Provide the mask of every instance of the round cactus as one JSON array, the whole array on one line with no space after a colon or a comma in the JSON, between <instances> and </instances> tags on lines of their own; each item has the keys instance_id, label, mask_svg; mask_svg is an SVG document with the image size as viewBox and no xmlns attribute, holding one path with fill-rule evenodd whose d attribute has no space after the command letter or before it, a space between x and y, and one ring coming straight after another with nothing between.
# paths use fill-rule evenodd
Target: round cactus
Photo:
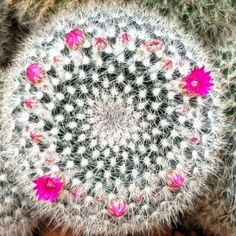
<instances>
[{"instance_id":1,"label":"round cactus","mask_svg":"<svg viewBox=\"0 0 236 236\"><path fill-rule=\"evenodd\" d=\"M114 10L105 6L98 8L81 9L64 16L58 15L47 25L26 40L25 45L15 61L15 66L9 69L5 76L9 90L5 93L2 112L6 123L11 123L4 132L13 137L5 144L8 150L15 146L18 150L18 155L7 157L16 159L18 164L16 169L21 173L17 179L17 183L26 197L28 204L34 206L34 213L37 217L48 216L54 224L61 224L76 231L83 229L87 234L111 233L127 233L170 224L172 220L177 220L178 214L190 206L195 196L202 190L209 173L213 172L216 166L222 125L221 109L216 76L211 72L204 52L198 44L174 23L146 12L136 12L132 10Z\"/></svg>"},{"instance_id":2,"label":"round cactus","mask_svg":"<svg viewBox=\"0 0 236 236\"><path fill-rule=\"evenodd\" d=\"M202 199L197 204L197 208L193 215L192 220L201 226L207 231L219 236L224 234L228 236L235 235L236 229L236 182L235 178L236 174L235 145L235 112L236 108L235 104L236 68L236 50L235 36L229 39L223 46L216 49L213 54L214 64L219 70L222 76L221 81L221 85L224 91L222 95L224 97L226 106L224 112L227 118L228 128L225 133L225 137L224 137L226 144L220 153L222 162L216 176L212 176L209 181L210 192L206 193Z\"/></svg>"}]
</instances>

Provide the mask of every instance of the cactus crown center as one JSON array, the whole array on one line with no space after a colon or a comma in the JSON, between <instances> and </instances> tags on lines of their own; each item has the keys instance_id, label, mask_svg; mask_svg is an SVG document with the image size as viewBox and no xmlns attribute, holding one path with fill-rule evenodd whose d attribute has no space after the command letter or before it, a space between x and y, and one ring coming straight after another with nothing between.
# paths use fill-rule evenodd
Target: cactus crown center
<instances>
[{"instance_id":1,"label":"cactus crown center","mask_svg":"<svg viewBox=\"0 0 236 236\"><path fill-rule=\"evenodd\" d=\"M109 143L114 144L120 142L118 141L130 139L132 135L137 129L137 124L136 126L135 115L132 106L127 104L123 101L117 100L112 99L114 98L110 98L106 100L99 100L95 102L91 107L88 112L89 122L92 126L93 131L95 132L94 136L97 136L98 140L102 142L104 140Z\"/></svg>"}]
</instances>

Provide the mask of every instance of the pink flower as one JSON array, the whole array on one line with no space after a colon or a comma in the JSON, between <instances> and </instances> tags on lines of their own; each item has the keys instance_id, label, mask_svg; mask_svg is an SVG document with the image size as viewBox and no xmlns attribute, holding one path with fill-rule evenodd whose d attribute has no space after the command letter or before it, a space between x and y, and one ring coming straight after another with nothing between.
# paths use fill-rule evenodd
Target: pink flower
<instances>
[{"instance_id":1,"label":"pink flower","mask_svg":"<svg viewBox=\"0 0 236 236\"><path fill-rule=\"evenodd\" d=\"M29 65L26 71L27 76L28 80L30 83L35 84L40 83L45 77L46 73L44 68L43 65L42 65L38 63L33 63Z\"/></svg>"},{"instance_id":2,"label":"pink flower","mask_svg":"<svg viewBox=\"0 0 236 236\"><path fill-rule=\"evenodd\" d=\"M39 201L40 200L47 200L51 202L54 202L58 197L64 186L63 182L58 178L57 177L47 176L41 176L43 177L38 177L37 179L33 181L36 186L35 185L34 189L36 192Z\"/></svg>"},{"instance_id":3,"label":"pink flower","mask_svg":"<svg viewBox=\"0 0 236 236\"><path fill-rule=\"evenodd\" d=\"M179 188L183 186L185 182L185 178L183 174L182 176L182 174L175 171L171 171L167 177L167 182L168 186L175 189Z\"/></svg>"},{"instance_id":4,"label":"pink flower","mask_svg":"<svg viewBox=\"0 0 236 236\"><path fill-rule=\"evenodd\" d=\"M26 109L31 109L35 108L35 107L37 103L37 99L34 97L30 98L26 100L25 99L24 105Z\"/></svg>"},{"instance_id":5,"label":"pink flower","mask_svg":"<svg viewBox=\"0 0 236 236\"><path fill-rule=\"evenodd\" d=\"M205 70L204 65L202 68L196 67L185 77L181 80L185 83L184 84L183 88L186 93L196 96L201 95L199 96L203 96L209 93L213 85L211 76L209 72L203 71Z\"/></svg>"},{"instance_id":6,"label":"pink flower","mask_svg":"<svg viewBox=\"0 0 236 236\"><path fill-rule=\"evenodd\" d=\"M195 144L199 141L199 137L197 135L193 135L189 137L189 141L193 144Z\"/></svg>"},{"instance_id":7,"label":"pink flower","mask_svg":"<svg viewBox=\"0 0 236 236\"><path fill-rule=\"evenodd\" d=\"M107 211L110 216L120 218L124 216L127 212L128 207L127 206L125 202L121 199L115 199L111 201L108 207Z\"/></svg>"},{"instance_id":8,"label":"pink flower","mask_svg":"<svg viewBox=\"0 0 236 236\"><path fill-rule=\"evenodd\" d=\"M121 42L125 44L126 43L130 42L131 38L131 36L126 32L122 34L121 37Z\"/></svg>"},{"instance_id":9,"label":"pink flower","mask_svg":"<svg viewBox=\"0 0 236 236\"><path fill-rule=\"evenodd\" d=\"M96 39L95 37L95 44L98 50L102 50L103 49L107 46L107 42L105 38L101 37L97 37Z\"/></svg>"},{"instance_id":10,"label":"pink flower","mask_svg":"<svg viewBox=\"0 0 236 236\"><path fill-rule=\"evenodd\" d=\"M80 48L82 45L84 41L85 37L85 32L83 30L79 29L73 29L73 30L69 32L65 35L66 43L67 44L69 48L73 49L76 48Z\"/></svg>"},{"instance_id":11,"label":"pink flower","mask_svg":"<svg viewBox=\"0 0 236 236\"><path fill-rule=\"evenodd\" d=\"M83 187L79 186L76 186L72 187L72 188L70 192L71 196L75 199L79 198L80 197L84 196L85 193Z\"/></svg>"},{"instance_id":12,"label":"pink flower","mask_svg":"<svg viewBox=\"0 0 236 236\"><path fill-rule=\"evenodd\" d=\"M34 132L30 132L30 138L33 142L40 143L43 139L43 135L39 133Z\"/></svg>"},{"instance_id":13,"label":"pink flower","mask_svg":"<svg viewBox=\"0 0 236 236\"><path fill-rule=\"evenodd\" d=\"M172 68L173 66L173 64L172 60L167 59L163 61L163 66L162 64L163 68L163 69L168 70Z\"/></svg>"},{"instance_id":14,"label":"pink flower","mask_svg":"<svg viewBox=\"0 0 236 236\"><path fill-rule=\"evenodd\" d=\"M150 52L155 52L163 49L164 47L164 43L160 40L156 39L152 39L152 40L147 41L145 44L146 49Z\"/></svg>"}]
</instances>

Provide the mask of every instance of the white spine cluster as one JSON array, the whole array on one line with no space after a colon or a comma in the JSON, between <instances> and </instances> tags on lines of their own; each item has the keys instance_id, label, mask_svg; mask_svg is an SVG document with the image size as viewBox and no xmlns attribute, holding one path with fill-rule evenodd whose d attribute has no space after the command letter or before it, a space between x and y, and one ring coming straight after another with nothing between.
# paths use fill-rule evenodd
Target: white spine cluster
<instances>
[{"instance_id":1,"label":"white spine cluster","mask_svg":"<svg viewBox=\"0 0 236 236\"><path fill-rule=\"evenodd\" d=\"M15 66L6 73L6 81L11 91L4 96L3 118L12 126L4 131L9 140L4 142L8 151L13 147L18 150L17 155L7 156L6 160L10 162L12 157L18 161L17 169L20 174L17 183L34 215L51 217L53 224L61 224L72 228L75 232L82 229L85 233L92 234L127 233L170 224L172 220L177 220L178 213L190 205L194 197L201 192L208 175L214 171L218 149L220 143L219 132L222 127L218 95L217 78L214 78L214 89L206 96L190 96L184 93L181 84L182 78L190 73L195 68L204 66L209 70L203 50L187 35L172 22L146 12L136 12L128 10L113 10L105 6L95 9L85 9L71 13L66 16L58 16L48 25L26 40L24 48L15 62ZM38 200L33 181L37 178L50 175L63 178L64 187L55 203ZM32 83L26 75L26 70L33 62L41 65L45 73L40 83ZM69 47L64 36L73 29L80 29L79 44L76 49ZM170 186L168 176L175 172L182 176L183 183L175 188ZM120 201L119 210L124 212L117 218L116 204L110 205L114 201ZM30 105L25 102L30 98Z\"/></svg>"},{"instance_id":2,"label":"white spine cluster","mask_svg":"<svg viewBox=\"0 0 236 236\"><path fill-rule=\"evenodd\" d=\"M16 177L17 173L14 170L15 166L10 166L8 161L1 159L0 164L0 235L3 236L7 235L8 236L14 236L23 235L28 236L32 235L32 230L34 225L32 221L27 214L27 210L25 207L25 199L24 199L15 183L16 183Z\"/></svg>"},{"instance_id":3,"label":"white spine cluster","mask_svg":"<svg viewBox=\"0 0 236 236\"><path fill-rule=\"evenodd\" d=\"M201 227L206 231L219 236L224 234L228 236L234 236L236 232L236 163L235 152L236 148L235 143L235 135L236 131L235 126L236 121L235 116L236 106L235 101L236 79L236 31L222 46L214 50L212 58L214 65L218 69L221 76L220 84L222 88L222 98L225 104L224 113L227 125L226 129L224 131L224 135L225 145L222 145L222 150L218 153L221 160L220 167L217 172L217 173L210 177L208 181L207 181L210 191L206 192L202 198L196 202L196 207L191 216L187 216L192 220L190 221Z\"/></svg>"}]
</instances>

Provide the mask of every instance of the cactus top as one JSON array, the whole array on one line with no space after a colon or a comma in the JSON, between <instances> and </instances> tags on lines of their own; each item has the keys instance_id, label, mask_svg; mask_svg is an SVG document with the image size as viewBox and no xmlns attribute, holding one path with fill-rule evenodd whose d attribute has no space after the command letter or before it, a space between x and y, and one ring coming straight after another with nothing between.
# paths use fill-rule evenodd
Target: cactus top
<instances>
[{"instance_id":1,"label":"cactus top","mask_svg":"<svg viewBox=\"0 0 236 236\"><path fill-rule=\"evenodd\" d=\"M18 182L24 192L34 204L38 205L38 213L43 205L48 207L48 214L62 221L58 215L58 209L62 206L67 209L70 222L75 228L85 224L88 231L97 232L114 229L118 225L120 230L133 227L139 222L148 222L145 227L149 224L169 223L169 219L176 216L178 211L184 209L195 194L200 192L208 173L214 168L215 161L218 125L216 104L217 100L212 78L202 49L171 22L161 18L120 10L96 10L70 14L66 17L58 16L45 28L28 39L13 68L9 70L7 77L11 83L12 92L6 95L3 111L9 118L7 129L8 144L16 151L17 168L21 174Z\"/></svg>"}]
</instances>

